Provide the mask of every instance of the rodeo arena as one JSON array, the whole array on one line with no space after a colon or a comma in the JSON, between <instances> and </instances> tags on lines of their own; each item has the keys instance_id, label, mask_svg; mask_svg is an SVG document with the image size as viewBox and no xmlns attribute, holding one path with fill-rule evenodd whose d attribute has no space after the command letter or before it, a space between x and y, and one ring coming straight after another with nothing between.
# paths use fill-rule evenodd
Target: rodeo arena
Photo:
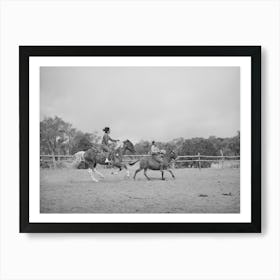
<instances>
[{"instance_id":1,"label":"rodeo arena","mask_svg":"<svg viewBox=\"0 0 280 280\"><path fill-rule=\"evenodd\" d=\"M199 153L190 155L178 155L173 151L159 150L159 156L163 163L156 162L151 154L136 154L133 144L129 140L119 141L112 149L109 155L110 161L105 163L106 156L99 146L85 151L80 151L73 154L40 154L41 173L40 196L40 213L236 213L240 212L240 156L225 156L221 150L219 155L204 155Z\"/></svg>"}]
</instances>

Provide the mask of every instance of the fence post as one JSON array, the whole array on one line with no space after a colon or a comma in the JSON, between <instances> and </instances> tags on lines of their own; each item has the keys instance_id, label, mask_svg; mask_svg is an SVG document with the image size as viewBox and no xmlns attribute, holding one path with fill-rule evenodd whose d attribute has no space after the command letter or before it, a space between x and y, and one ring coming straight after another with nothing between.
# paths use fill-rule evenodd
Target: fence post
<instances>
[{"instance_id":1,"label":"fence post","mask_svg":"<svg viewBox=\"0 0 280 280\"><path fill-rule=\"evenodd\" d=\"M199 170L201 170L201 164L200 157L200 153L198 153L198 158Z\"/></svg>"},{"instance_id":2,"label":"fence post","mask_svg":"<svg viewBox=\"0 0 280 280\"><path fill-rule=\"evenodd\" d=\"M53 167L55 170L56 166L56 160L54 152L52 152L52 157Z\"/></svg>"},{"instance_id":3,"label":"fence post","mask_svg":"<svg viewBox=\"0 0 280 280\"><path fill-rule=\"evenodd\" d=\"M221 148L220 153L222 157L222 161L221 159L222 163L222 170L224 167L224 157L222 149Z\"/></svg>"}]
</instances>

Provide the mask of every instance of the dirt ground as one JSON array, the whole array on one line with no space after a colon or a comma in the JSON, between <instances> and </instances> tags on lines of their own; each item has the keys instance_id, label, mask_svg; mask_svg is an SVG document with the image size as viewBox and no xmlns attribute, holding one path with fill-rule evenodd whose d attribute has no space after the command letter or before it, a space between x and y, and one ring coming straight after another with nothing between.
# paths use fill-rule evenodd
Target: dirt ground
<instances>
[{"instance_id":1,"label":"dirt ground","mask_svg":"<svg viewBox=\"0 0 280 280\"><path fill-rule=\"evenodd\" d=\"M184 169L173 169L176 179L172 179L169 173L165 173L166 181L160 180L161 175L159 171L148 171L148 175L153 179L151 181L147 181L142 172L138 173L136 180L125 178L126 173L123 171L116 175L111 174L111 170L98 167L105 176L105 178L96 183L91 180L90 176L86 170L68 169L59 169L55 170L41 169L40 200L40 209L41 213L236 213L240 212L240 170L237 168L230 168L218 169L206 168L201 170L188 168ZM130 169L132 176L135 169Z\"/></svg>"}]
</instances>

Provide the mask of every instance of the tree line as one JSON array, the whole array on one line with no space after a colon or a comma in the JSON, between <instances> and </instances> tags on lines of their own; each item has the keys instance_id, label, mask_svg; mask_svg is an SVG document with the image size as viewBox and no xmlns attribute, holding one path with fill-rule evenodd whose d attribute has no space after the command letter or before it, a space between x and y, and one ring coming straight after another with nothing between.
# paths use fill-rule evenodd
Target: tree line
<instances>
[{"instance_id":1,"label":"tree line","mask_svg":"<svg viewBox=\"0 0 280 280\"><path fill-rule=\"evenodd\" d=\"M79 151L85 151L93 146L97 146L100 145L101 137L96 130L93 133L83 132L75 128L69 123L64 121L61 117L56 116L54 117L48 117L43 119L40 123L40 153L44 155L65 155L72 155ZM240 155L240 132L237 130L236 136L224 138L213 136L206 138L198 137L187 139L182 137L166 142L156 142L160 149L175 151L178 155L196 155L199 153L203 155L215 155L220 156L222 151L224 156L233 156ZM151 142L144 140L142 140L137 143L134 143L137 154L148 154L151 147Z\"/></svg>"}]
</instances>

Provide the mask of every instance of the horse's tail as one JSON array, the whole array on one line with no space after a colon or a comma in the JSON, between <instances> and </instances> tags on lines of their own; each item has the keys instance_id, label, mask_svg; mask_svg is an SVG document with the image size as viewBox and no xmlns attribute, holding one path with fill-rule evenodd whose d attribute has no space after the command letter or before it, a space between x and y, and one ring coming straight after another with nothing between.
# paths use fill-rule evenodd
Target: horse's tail
<instances>
[{"instance_id":1,"label":"horse's tail","mask_svg":"<svg viewBox=\"0 0 280 280\"><path fill-rule=\"evenodd\" d=\"M132 166L141 160L139 159L133 162L129 163L130 166Z\"/></svg>"},{"instance_id":2,"label":"horse's tail","mask_svg":"<svg viewBox=\"0 0 280 280\"><path fill-rule=\"evenodd\" d=\"M85 151L80 151L78 152L73 155L73 159L74 159L72 163L72 165L76 167L83 161L85 161L84 154L85 156Z\"/></svg>"}]
</instances>

